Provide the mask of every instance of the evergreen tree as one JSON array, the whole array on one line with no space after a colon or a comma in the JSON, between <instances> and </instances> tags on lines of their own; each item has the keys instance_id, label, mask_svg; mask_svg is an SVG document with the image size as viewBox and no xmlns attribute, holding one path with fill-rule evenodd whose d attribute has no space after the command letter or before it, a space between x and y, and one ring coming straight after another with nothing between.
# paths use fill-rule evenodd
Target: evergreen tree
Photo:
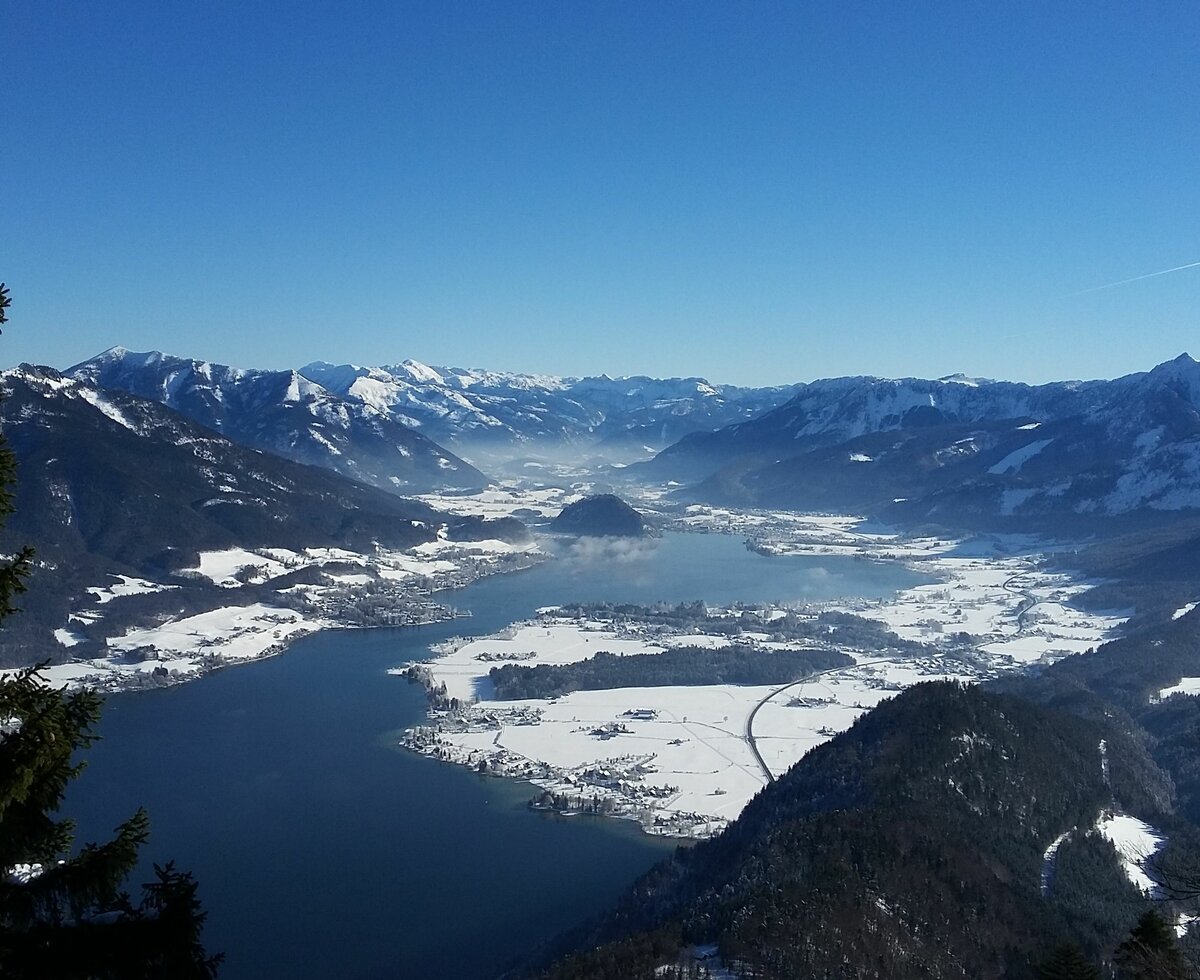
<instances>
[{"instance_id":1,"label":"evergreen tree","mask_svg":"<svg viewBox=\"0 0 1200 980\"><path fill-rule=\"evenodd\" d=\"M14 611L13 598L25 589L24 580L30 571L33 555L32 549L24 546L13 558L0 562L0 620ZM12 512L13 508L12 488L15 480L15 459L0 435L0 527ZM4 283L0 283L0 326L7 322L7 311L11 302L9 292Z\"/></svg>"},{"instance_id":2,"label":"evergreen tree","mask_svg":"<svg viewBox=\"0 0 1200 980\"><path fill-rule=\"evenodd\" d=\"M206 979L215 976L219 957L207 957L198 937L205 917L197 901L195 880L171 866L155 867L156 881L145 886L136 907L121 889L148 834L148 815L140 809L118 827L108 843L87 845L71 856L72 826L69 820L55 818L68 784L84 766L71 760L76 750L90 745L102 700L92 691L69 693L48 687L32 668L0 680L0 975L9 980L119 980L149 978ZM0 565L0 622L12 613L12 598L22 590L34 553L24 547L16 557ZM13 455L0 443L0 526L12 511ZM8 290L0 283L0 323L7 321Z\"/></svg>"},{"instance_id":3,"label":"evergreen tree","mask_svg":"<svg viewBox=\"0 0 1200 980\"><path fill-rule=\"evenodd\" d=\"M1156 911L1151 909L1143 915L1128 937L1117 949L1115 959L1120 980L1186 980L1192 976L1186 961L1178 947L1172 929Z\"/></svg>"},{"instance_id":4,"label":"evergreen tree","mask_svg":"<svg viewBox=\"0 0 1200 980\"><path fill-rule=\"evenodd\" d=\"M1037 980L1100 980L1099 970L1087 961L1080 949L1077 946L1066 944L1056 948L1041 964L1036 971Z\"/></svg>"}]
</instances>

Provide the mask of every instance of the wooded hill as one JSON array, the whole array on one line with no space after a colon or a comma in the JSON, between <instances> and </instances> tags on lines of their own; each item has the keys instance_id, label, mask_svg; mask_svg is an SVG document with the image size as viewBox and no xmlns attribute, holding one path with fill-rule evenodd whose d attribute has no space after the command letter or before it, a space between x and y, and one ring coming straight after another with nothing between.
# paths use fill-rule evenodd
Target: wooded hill
<instances>
[{"instance_id":1,"label":"wooded hill","mask_svg":"<svg viewBox=\"0 0 1200 980\"><path fill-rule=\"evenodd\" d=\"M724 835L679 852L643 878L605 919L567 938L565 947L580 950L539 975L549 980L656 977L688 944L717 943L724 960L760 980L775 978L1030 978L1052 950L1066 942L1096 965L1109 959L1150 903L1126 878L1112 844L1089 830L1107 808L1136 814L1170 835L1161 861L1180 873L1200 868L1195 829L1174 804L1171 761L1187 754L1170 750L1082 681L1059 673L1024 683L1023 697L947 683L919 684L862 717L850 730L814 750L756 797ZM1057 853L1049 892L1042 890L1045 850L1060 833L1074 829ZM1104 658L1092 654L1063 663L1096 665L1095 685L1101 689Z\"/></svg>"}]
</instances>

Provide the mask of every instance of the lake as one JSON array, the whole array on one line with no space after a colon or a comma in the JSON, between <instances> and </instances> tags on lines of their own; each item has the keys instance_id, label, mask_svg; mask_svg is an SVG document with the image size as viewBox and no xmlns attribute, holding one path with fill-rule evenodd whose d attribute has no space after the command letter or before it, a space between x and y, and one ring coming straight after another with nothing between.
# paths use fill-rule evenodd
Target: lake
<instances>
[{"instance_id":1,"label":"lake","mask_svg":"<svg viewBox=\"0 0 1200 980\"><path fill-rule=\"evenodd\" d=\"M228 669L175 688L111 696L98 729L103 739L87 752L88 769L70 790L65 811L77 820L79 841L104 838L140 804L148 808L153 828L138 881L145 880L151 862L171 860L196 874L208 917L205 946L225 953L224 980L279 977L291 980L429 978L476 980L494 976L521 955L607 907L636 877L669 853L674 844L644 836L632 824L583 817L565 818L531 812L525 806L533 787L488 778L398 750L394 733L424 718L424 693L386 669L428 655L429 644L457 634L491 633L545 605L579 601L653 602L703 599L708 602L821 600L843 596L881 597L925 579L902 567L838 557L766 557L750 551L733 535L672 533L634 546L555 543L563 556L521 573L483 580L447 598L473 618L415 628L327 631L301 639L282 656Z\"/></svg>"}]
</instances>

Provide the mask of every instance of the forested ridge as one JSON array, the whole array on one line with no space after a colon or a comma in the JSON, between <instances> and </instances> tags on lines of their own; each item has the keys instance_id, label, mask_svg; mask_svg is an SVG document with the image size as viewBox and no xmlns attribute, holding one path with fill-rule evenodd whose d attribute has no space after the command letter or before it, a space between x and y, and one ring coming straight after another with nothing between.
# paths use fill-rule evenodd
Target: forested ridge
<instances>
[{"instance_id":1,"label":"forested ridge","mask_svg":"<svg viewBox=\"0 0 1200 980\"><path fill-rule=\"evenodd\" d=\"M494 685L496 698L503 700L556 697L578 690L602 690L643 687L733 684L740 685L769 685L786 684L820 671L853 665L854 659L839 651L818 649L768 650L736 645L714 649L705 647L683 646L657 653L620 655L601 651L586 660L564 665L545 664L534 666L507 664L491 668L488 674Z\"/></svg>"},{"instance_id":2,"label":"forested ridge","mask_svg":"<svg viewBox=\"0 0 1200 980\"><path fill-rule=\"evenodd\" d=\"M1052 952L1066 944L1091 964L1107 963L1152 903L1128 881L1112 845L1091 831L1100 813L1115 810L1138 814L1172 836L1165 856L1178 867L1200 866L1191 826L1172 810L1171 779L1149 758L1146 736L1121 712L1055 710L1018 697L948 682L914 686L861 718L850 730L814 750L755 798L722 836L677 853L641 880L607 918L567 938L564 948L579 950L538 975L550 980L651 977L690 944L717 944L725 961L757 978L1033 978ZM1053 840L1070 829L1055 859L1053 886L1043 894L1044 853Z\"/></svg>"}]
</instances>

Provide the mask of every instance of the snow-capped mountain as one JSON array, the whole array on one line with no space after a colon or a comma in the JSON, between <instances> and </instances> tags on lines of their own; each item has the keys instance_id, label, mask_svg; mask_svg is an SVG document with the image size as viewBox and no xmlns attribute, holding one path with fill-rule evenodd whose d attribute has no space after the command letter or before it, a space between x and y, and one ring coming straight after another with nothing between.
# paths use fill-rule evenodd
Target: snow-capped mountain
<instances>
[{"instance_id":1,"label":"snow-capped mountain","mask_svg":"<svg viewBox=\"0 0 1200 980\"><path fill-rule=\"evenodd\" d=\"M153 352L137 353L117 347L69 369L65 375L101 388L120 390L161 403L239 443L299 462L330 468L359 481L402 493L447 488L477 488L487 483L480 471L379 408L358 398L343 398L295 371L246 370Z\"/></svg>"},{"instance_id":2,"label":"snow-capped mountain","mask_svg":"<svg viewBox=\"0 0 1200 980\"><path fill-rule=\"evenodd\" d=\"M1063 382L1035 386L957 378L889 380L861 377L824 380L801 386L795 398L760 417L713 432L691 434L646 464L643 471L656 477L694 483L697 497L771 506L856 508L898 519L962 521L1079 519L1200 508L1200 365L1185 354L1152 370L1109 381Z\"/></svg>"},{"instance_id":3,"label":"snow-capped mountain","mask_svg":"<svg viewBox=\"0 0 1200 980\"><path fill-rule=\"evenodd\" d=\"M14 540L35 542L40 554L99 555L140 570L168 548L209 549L266 544L276 546L407 547L433 538L436 513L426 506L356 482L323 468L308 466L242 446L160 404L118 390L100 389L47 368L24 366L0 374L0 426L18 461L16 510L6 531Z\"/></svg>"},{"instance_id":4,"label":"snow-capped mountain","mask_svg":"<svg viewBox=\"0 0 1200 980\"><path fill-rule=\"evenodd\" d=\"M690 432L706 431L753 417L783 402L793 393L794 387L750 388L712 384L700 378L598 377L570 378L435 367L408 360L394 366L364 367L316 362L300 369L300 374L347 399L360 401L448 445L468 449L560 444L665 447Z\"/></svg>"}]
</instances>

